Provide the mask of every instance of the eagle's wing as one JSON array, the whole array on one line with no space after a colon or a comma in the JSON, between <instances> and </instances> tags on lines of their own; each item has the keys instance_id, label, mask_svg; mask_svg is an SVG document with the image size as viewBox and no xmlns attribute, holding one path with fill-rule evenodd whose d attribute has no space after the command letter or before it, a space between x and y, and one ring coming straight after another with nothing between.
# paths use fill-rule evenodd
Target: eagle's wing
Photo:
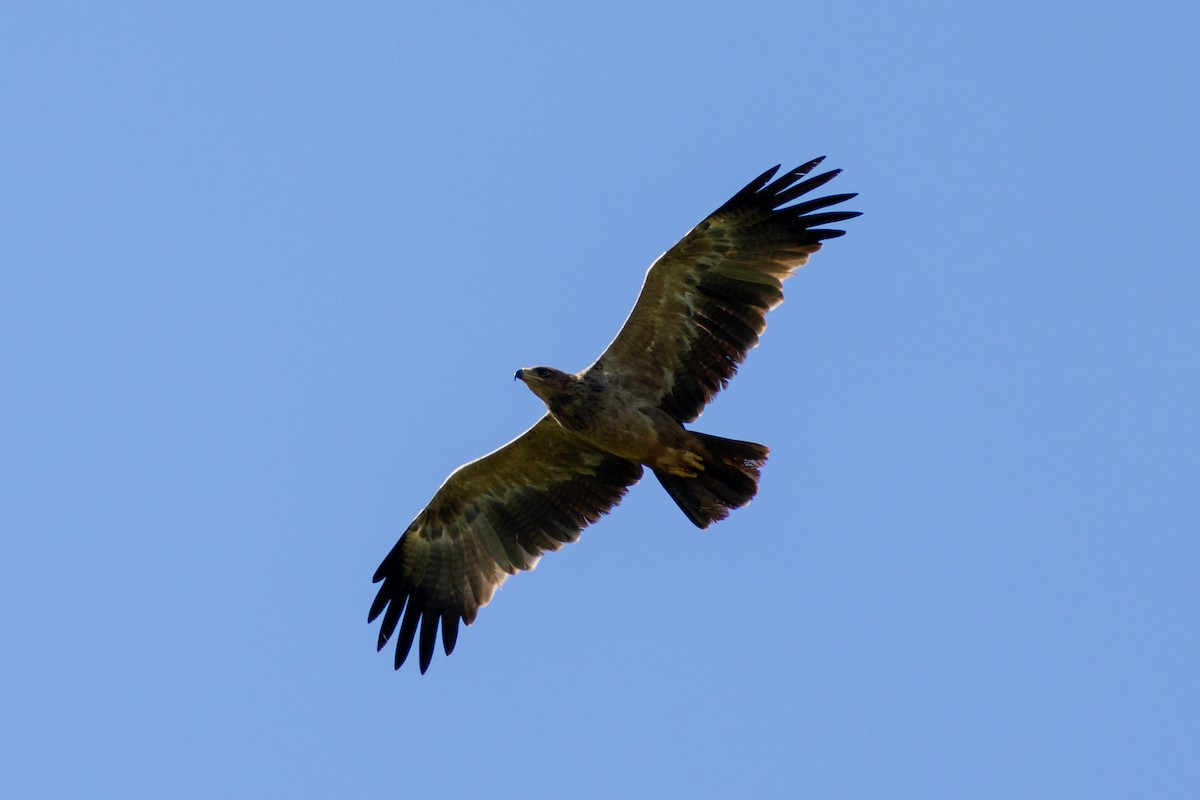
<instances>
[{"instance_id":1,"label":"eagle's wing","mask_svg":"<svg viewBox=\"0 0 1200 800\"><path fill-rule=\"evenodd\" d=\"M405 661L420 625L419 650L421 673L425 672L431 660L440 621L444 649L447 655L454 649L460 620L469 625L508 575L534 568L543 553L577 540L581 530L612 508L643 473L641 466L593 447L546 416L522 435L488 455L464 465L451 474L423 511L417 516L376 571L373 582L383 582L369 612L369 622L383 614L377 649L382 649L399 625L400 633L395 656L396 669Z\"/></svg>"},{"instance_id":2,"label":"eagle's wing","mask_svg":"<svg viewBox=\"0 0 1200 800\"><path fill-rule=\"evenodd\" d=\"M858 216L858 212L820 211L856 196L852 194L830 195L789 206L784 205L832 180L841 170L832 171L801 181L822 159L816 159L773 180L778 166L762 174L709 216L651 265L637 302L618 335L594 365L683 422L693 421L712 397L725 386L765 328L765 314L783 301L782 282L821 247L821 241L843 235L844 231L817 227Z\"/></svg>"}]
</instances>

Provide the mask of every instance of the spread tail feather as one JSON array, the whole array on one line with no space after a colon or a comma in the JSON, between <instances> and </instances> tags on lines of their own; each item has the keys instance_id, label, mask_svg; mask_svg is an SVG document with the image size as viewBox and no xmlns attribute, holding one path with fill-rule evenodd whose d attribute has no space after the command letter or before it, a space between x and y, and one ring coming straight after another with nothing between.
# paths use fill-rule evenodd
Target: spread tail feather
<instances>
[{"instance_id":1,"label":"spread tail feather","mask_svg":"<svg viewBox=\"0 0 1200 800\"><path fill-rule=\"evenodd\" d=\"M728 516L731 510L746 505L756 494L760 471L770 451L763 445L691 432L703 447L704 470L694 478L681 477L656 469L654 473L663 487L688 518L701 529Z\"/></svg>"}]
</instances>

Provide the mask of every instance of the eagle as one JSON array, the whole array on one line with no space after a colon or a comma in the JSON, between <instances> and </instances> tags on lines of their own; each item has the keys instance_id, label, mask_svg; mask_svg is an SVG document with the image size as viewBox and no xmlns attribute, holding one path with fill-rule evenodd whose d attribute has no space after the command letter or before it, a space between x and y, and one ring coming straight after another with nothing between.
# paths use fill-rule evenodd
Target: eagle
<instances>
[{"instance_id":1,"label":"eagle","mask_svg":"<svg viewBox=\"0 0 1200 800\"><path fill-rule=\"evenodd\" d=\"M777 176L779 165L757 176L650 265L634 308L613 341L592 365L575 374L544 366L519 369L514 376L545 404L547 412L536 424L504 446L453 471L385 557L372 578L380 586L369 611L368 623L383 615L376 648L381 651L399 628L394 665L399 670L417 639L421 674L430 666L439 631L446 656L454 650L461 622L470 625L508 576L534 568L543 554L578 540L582 530L612 509L648 467L689 521L702 530L753 499L769 448L760 444L724 438L684 428L728 382L765 329L765 314L783 301L782 283L828 240L843 235L845 231L822 227L856 217L860 212L829 209L857 195L835 194L792 203L832 180L840 169L808 177L823 157Z\"/></svg>"}]
</instances>

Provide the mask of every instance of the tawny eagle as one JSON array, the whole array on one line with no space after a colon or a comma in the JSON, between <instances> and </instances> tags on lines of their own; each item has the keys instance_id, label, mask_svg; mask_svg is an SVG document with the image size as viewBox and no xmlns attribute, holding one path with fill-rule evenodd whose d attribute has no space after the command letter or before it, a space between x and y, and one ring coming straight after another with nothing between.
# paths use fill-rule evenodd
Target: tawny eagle
<instances>
[{"instance_id":1,"label":"tawny eagle","mask_svg":"<svg viewBox=\"0 0 1200 800\"><path fill-rule=\"evenodd\" d=\"M382 649L400 625L394 665L399 669L419 632L419 671L429 668L439 629L446 655L454 649L461 620L469 626L508 576L534 568L542 555L577 540L582 529L614 507L647 466L690 521L702 529L752 500L769 449L763 445L721 438L685 429L728 381L765 329L765 314L783 301L782 283L828 240L845 231L819 227L859 216L855 211L822 211L856 196L842 193L786 205L832 180L840 169L805 178L823 159L816 159L775 179L778 165L753 180L651 265L634 308L613 342L589 368L573 374L546 367L524 368L514 375L545 403L549 412L531 428L501 448L453 471L384 559L372 579L381 585L369 612L369 622L383 614L377 648Z\"/></svg>"}]
</instances>

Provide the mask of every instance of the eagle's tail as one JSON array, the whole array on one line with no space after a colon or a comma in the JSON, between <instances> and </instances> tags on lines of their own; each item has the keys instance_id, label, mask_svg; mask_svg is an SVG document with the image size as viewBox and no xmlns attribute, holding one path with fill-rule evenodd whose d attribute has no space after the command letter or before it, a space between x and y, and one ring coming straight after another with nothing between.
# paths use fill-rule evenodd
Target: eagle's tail
<instances>
[{"instance_id":1,"label":"eagle's tail","mask_svg":"<svg viewBox=\"0 0 1200 800\"><path fill-rule=\"evenodd\" d=\"M713 522L724 519L732 509L743 507L755 496L761 468L766 461L769 451L766 446L749 442L727 439L692 431L692 435L703 445L704 470L695 478L680 477L657 469L653 470L660 483L688 518L699 528L705 529Z\"/></svg>"}]
</instances>

